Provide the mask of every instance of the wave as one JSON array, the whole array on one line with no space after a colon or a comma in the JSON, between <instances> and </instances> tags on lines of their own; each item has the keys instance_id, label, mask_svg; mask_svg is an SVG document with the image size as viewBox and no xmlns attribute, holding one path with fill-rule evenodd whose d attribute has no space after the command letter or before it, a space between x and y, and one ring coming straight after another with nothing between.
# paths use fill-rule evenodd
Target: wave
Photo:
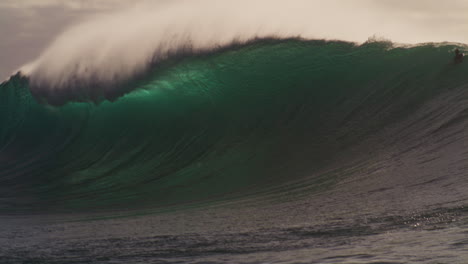
<instances>
[{"instance_id":1,"label":"wave","mask_svg":"<svg viewBox=\"0 0 468 264\"><path fill-rule=\"evenodd\" d=\"M447 96L467 86L466 65L452 65L451 54L456 44L427 44L410 47L395 47L389 42L370 42L359 45L350 42L294 39L259 39L247 43L232 45L216 51L172 57L118 84L118 93L109 94L83 89L79 80L77 86L67 84L66 89L56 90L46 86L36 86L32 76L16 75L0 85L0 209L5 212L40 210L83 210L144 207L154 208L223 200L230 198L271 193L278 195L298 188L312 193L329 189L348 175L356 162L368 163L393 149L408 151L420 139L436 133L442 133L465 120L466 109L461 103L448 110L443 106L453 103L460 96ZM447 97L447 102L437 103ZM370 164L366 169L375 169Z\"/></svg>"}]
</instances>

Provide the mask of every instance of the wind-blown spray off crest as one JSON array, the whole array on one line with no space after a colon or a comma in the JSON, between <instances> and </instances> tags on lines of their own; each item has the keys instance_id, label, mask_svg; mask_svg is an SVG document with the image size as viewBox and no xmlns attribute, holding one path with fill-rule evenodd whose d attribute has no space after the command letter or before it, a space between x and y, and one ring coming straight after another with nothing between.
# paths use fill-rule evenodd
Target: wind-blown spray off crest
<instances>
[{"instance_id":1,"label":"wind-blown spray off crest","mask_svg":"<svg viewBox=\"0 0 468 264\"><path fill-rule=\"evenodd\" d=\"M234 2L206 0L153 2L122 11L95 17L71 28L58 37L55 41L38 59L21 71L30 77L31 89L36 96L60 103L72 99L84 100L115 97L130 89L121 87L123 82L132 80L145 73L155 65L175 55L208 52L237 43L243 43L253 39L272 37L279 38L334 39L357 42L362 42L375 33L402 42L437 40L433 31L428 39L417 27L409 27L403 32L400 25L393 19L378 12L368 0L344 1L337 0L321 1L296 0L290 1L243 0Z\"/></svg>"},{"instance_id":2,"label":"wind-blown spray off crest","mask_svg":"<svg viewBox=\"0 0 468 264\"><path fill-rule=\"evenodd\" d=\"M73 94L72 98L107 97L115 92L120 83L133 78L137 75L143 73L153 65L181 52L191 53L212 51L233 43L241 43L257 38L272 37L284 38L297 37L308 39L339 39L353 41L363 41L369 36L379 31L368 21L377 21L379 15L357 5L365 1L313 1L300 0L288 1L270 1L262 0L229 2L225 1L200 0L196 1L165 1L137 7L132 9L99 16L71 28L58 37L52 45L29 67L21 70L29 76L33 93L39 97L58 97Z\"/></svg>"},{"instance_id":3,"label":"wind-blown spray off crest","mask_svg":"<svg viewBox=\"0 0 468 264\"><path fill-rule=\"evenodd\" d=\"M212 49L229 44L234 41L242 42L255 37L262 37L280 33L281 29L264 22L251 8L255 8L255 4L245 9L246 5L232 4L224 5L215 4L217 8L212 9L213 1L195 1L189 2L183 1L183 5L173 3L134 9L98 17L73 27L57 38L50 48L46 50L29 71L31 76L31 81L34 91L41 93L37 89L55 90L72 89L88 87L92 89L105 89L109 84L114 85L146 70L151 64L166 59L171 54L187 49L194 52ZM300 30L291 30L291 26L283 27L288 29L284 36L299 35Z\"/></svg>"},{"instance_id":4,"label":"wind-blown spray off crest","mask_svg":"<svg viewBox=\"0 0 468 264\"><path fill-rule=\"evenodd\" d=\"M307 28L317 28L312 21L319 22L318 6L301 0L287 5L278 1L253 1L222 2L205 0L201 1L178 1L171 3L164 2L156 5L141 7L94 18L70 29L60 36L55 41L34 64L30 72L33 89L36 93L46 90L76 89L77 84L80 88L103 89L102 83L107 85L118 83L146 70L150 64L166 59L170 55L182 50L195 52L215 49L229 44L235 41L241 43L254 38L271 36L284 37L327 37L322 34L307 34Z\"/></svg>"}]
</instances>

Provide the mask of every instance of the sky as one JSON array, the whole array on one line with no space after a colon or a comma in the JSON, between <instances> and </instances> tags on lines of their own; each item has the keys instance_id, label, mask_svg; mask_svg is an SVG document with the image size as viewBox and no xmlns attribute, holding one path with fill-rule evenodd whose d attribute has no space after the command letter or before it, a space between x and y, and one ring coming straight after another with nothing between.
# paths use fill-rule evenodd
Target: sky
<instances>
[{"instance_id":1,"label":"sky","mask_svg":"<svg viewBox=\"0 0 468 264\"><path fill-rule=\"evenodd\" d=\"M52 42L54 38L69 26L96 14L108 12L120 8L122 8L124 1L114 1L110 0L104 1L97 0L89 1L72 0L68 1L62 0L0 0L0 82L24 64L38 57L45 48Z\"/></svg>"},{"instance_id":2,"label":"sky","mask_svg":"<svg viewBox=\"0 0 468 264\"><path fill-rule=\"evenodd\" d=\"M150 7L155 10L169 3L180 9L187 12L176 15L168 15L166 19L175 24L189 14L196 18L198 6L206 11L198 13L206 19L216 13L229 12L233 13L238 12L239 21L245 24L250 23L253 27L252 19L244 19L242 15L254 17L258 14L258 27L278 27L279 32L290 29L283 24L298 24L293 30L304 30L304 36L311 38L335 38L358 42L362 42L374 35L402 43L437 42L446 41L468 43L468 1L462 0L313 0L306 1L256 0L245 1L213 0L137 0L133 1L121 0L0 0L0 80L3 80L23 65L36 59L59 36L71 26L93 18L127 10ZM230 19L235 19L235 15L229 14ZM233 29L232 25L223 30Z\"/></svg>"}]
</instances>

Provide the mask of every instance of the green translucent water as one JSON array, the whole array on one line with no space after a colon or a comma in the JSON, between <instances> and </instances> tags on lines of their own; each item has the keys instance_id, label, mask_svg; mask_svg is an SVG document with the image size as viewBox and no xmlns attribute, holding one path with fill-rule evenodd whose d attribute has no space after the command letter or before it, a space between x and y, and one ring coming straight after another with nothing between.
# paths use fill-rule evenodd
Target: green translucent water
<instances>
[{"instance_id":1,"label":"green translucent water","mask_svg":"<svg viewBox=\"0 0 468 264\"><path fill-rule=\"evenodd\" d=\"M164 64L128 86L129 92L114 100L102 100L98 102L69 102L61 106L47 105L48 97L31 96L27 78L18 75L0 85L0 209L6 212L39 211L98 210L188 205L271 192L275 187L306 178L309 192L331 187L335 176L310 178L313 173L327 167L339 169L339 164L334 164L337 157L363 140L407 117L425 102L442 92L465 84L464 65L451 65L452 45L425 45L409 48L392 48L390 43L369 43L359 46L343 42L287 40L283 41L261 41L211 54L193 56ZM80 100L87 97L82 93Z\"/></svg>"}]
</instances>

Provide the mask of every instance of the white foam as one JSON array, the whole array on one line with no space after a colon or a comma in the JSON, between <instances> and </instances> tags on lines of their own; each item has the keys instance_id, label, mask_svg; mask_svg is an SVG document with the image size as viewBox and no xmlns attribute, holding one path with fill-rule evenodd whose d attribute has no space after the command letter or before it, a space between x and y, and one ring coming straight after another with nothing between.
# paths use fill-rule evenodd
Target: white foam
<instances>
[{"instance_id":1,"label":"white foam","mask_svg":"<svg viewBox=\"0 0 468 264\"><path fill-rule=\"evenodd\" d=\"M30 75L32 84L44 84L50 89L67 89L70 83L78 80L85 85L92 80L102 82L117 82L145 69L154 55L160 59L172 52L189 45L196 50L205 50L229 44L234 40L242 42L257 37L267 37L273 35L281 37L299 37L311 39L335 39L362 42L375 33L399 41L412 40L404 36L414 37L418 40L425 40L423 35L415 36L410 29L407 34L402 33L403 26L394 23L384 26L380 22L385 20L382 14L375 11L371 0L351 0L347 1L333 0L238 0L234 1L214 0L173 0L153 2L130 9L96 17L70 28L56 39L53 43L38 59L20 70Z\"/></svg>"}]
</instances>

